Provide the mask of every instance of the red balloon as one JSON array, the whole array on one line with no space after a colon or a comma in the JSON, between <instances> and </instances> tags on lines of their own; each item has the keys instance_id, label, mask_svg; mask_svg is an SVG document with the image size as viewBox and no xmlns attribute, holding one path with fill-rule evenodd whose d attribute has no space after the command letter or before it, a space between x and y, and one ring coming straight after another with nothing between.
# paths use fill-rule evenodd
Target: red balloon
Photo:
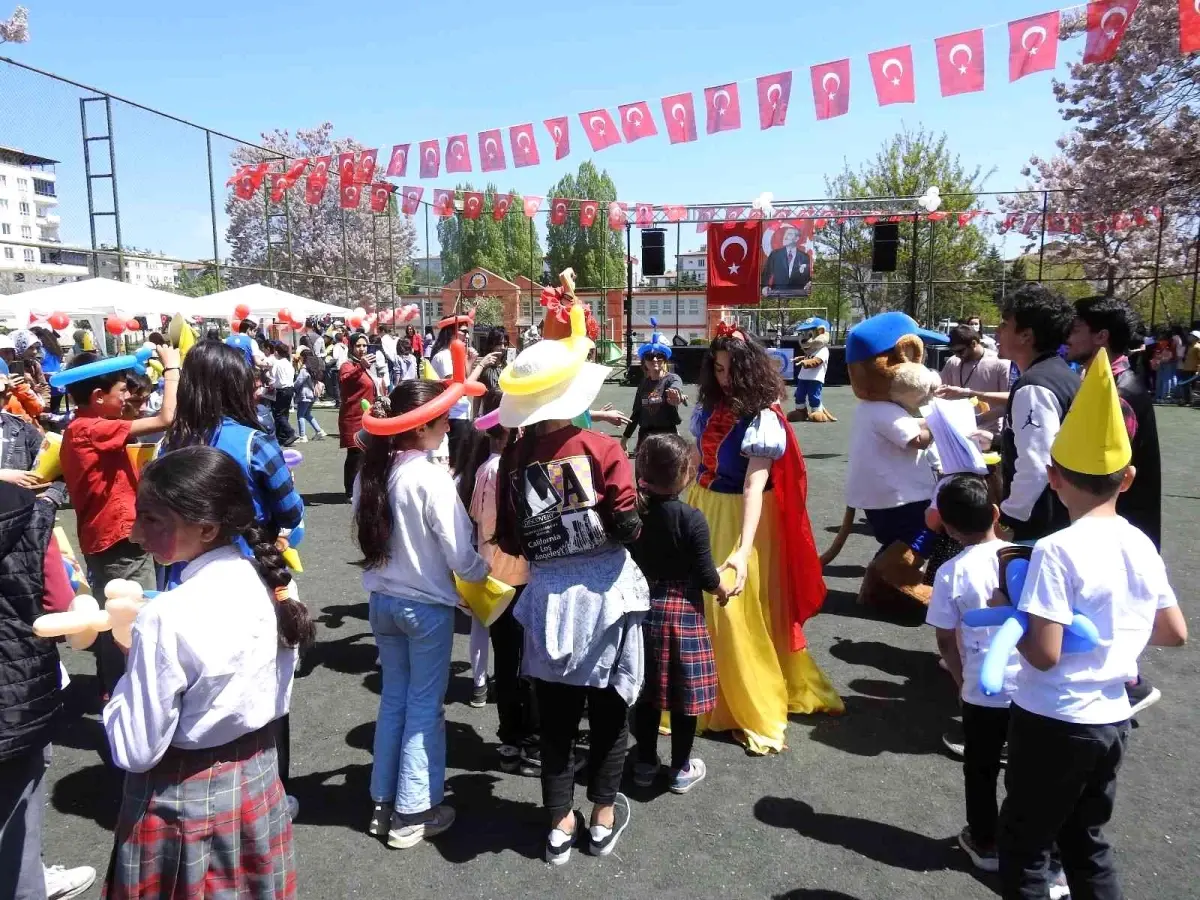
<instances>
[{"instance_id":1,"label":"red balloon","mask_svg":"<svg viewBox=\"0 0 1200 900\"><path fill-rule=\"evenodd\" d=\"M108 333L114 336L120 336L126 329L126 323L116 317L108 317L105 322L105 328Z\"/></svg>"},{"instance_id":2,"label":"red balloon","mask_svg":"<svg viewBox=\"0 0 1200 900\"><path fill-rule=\"evenodd\" d=\"M237 318L233 318L230 323L231 333L238 334L242 320Z\"/></svg>"},{"instance_id":3,"label":"red balloon","mask_svg":"<svg viewBox=\"0 0 1200 900\"><path fill-rule=\"evenodd\" d=\"M131 331L139 331L142 327L140 322L136 318L131 318L126 321L126 328Z\"/></svg>"},{"instance_id":4,"label":"red balloon","mask_svg":"<svg viewBox=\"0 0 1200 900\"><path fill-rule=\"evenodd\" d=\"M244 303L241 303L235 306L234 313L237 319L244 319L249 317L251 311L249 305Z\"/></svg>"},{"instance_id":5,"label":"red balloon","mask_svg":"<svg viewBox=\"0 0 1200 900\"><path fill-rule=\"evenodd\" d=\"M289 308L281 308L276 315L276 319L282 323L287 324L291 323L291 316Z\"/></svg>"},{"instance_id":6,"label":"red balloon","mask_svg":"<svg viewBox=\"0 0 1200 900\"><path fill-rule=\"evenodd\" d=\"M354 329L361 329L363 324L363 319L355 314L346 319L349 326Z\"/></svg>"},{"instance_id":7,"label":"red balloon","mask_svg":"<svg viewBox=\"0 0 1200 900\"><path fill-rule=\"evenodd\" d=\"M48 320L50 325L56 330L64 330L70 326L71 320L69 316L62 312L53 312Z\"/></svg>"}]
</instances>

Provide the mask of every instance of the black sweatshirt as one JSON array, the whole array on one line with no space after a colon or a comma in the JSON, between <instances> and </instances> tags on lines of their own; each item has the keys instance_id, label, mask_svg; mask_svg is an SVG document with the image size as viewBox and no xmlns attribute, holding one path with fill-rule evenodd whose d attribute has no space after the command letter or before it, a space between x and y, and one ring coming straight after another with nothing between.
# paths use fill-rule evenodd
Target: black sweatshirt
<instances>
[{"instance_id":1,"label":"black sweatshirt","mask_svg":"<svg viewBox=\"0 0 1200 900\"><path fill-rule=\"evenodd\" d=\"M651 496L642 518L642 531L629 550L648 581L690 582L690 587L712 593L717 588L720 578L712 558L709 529L705 517L698 510L674 497Z\"/></svg>"},{"instance_id":2,"label":"black sweatshirt","mask_svg":"<svg viewBox=\"0 0 1200 900\"><path fill-rule=\"evenodd\" d=\"M644 378L638 385L631 414L631 420L624 433L624 437L628 438L639 428L648 431L675 431L681 422L679 409L666 401L666 392L673 388L683 395L684 391L683 383L679 376L673 373L668 373L655 382Z\"/></svg>"}]
</instances>

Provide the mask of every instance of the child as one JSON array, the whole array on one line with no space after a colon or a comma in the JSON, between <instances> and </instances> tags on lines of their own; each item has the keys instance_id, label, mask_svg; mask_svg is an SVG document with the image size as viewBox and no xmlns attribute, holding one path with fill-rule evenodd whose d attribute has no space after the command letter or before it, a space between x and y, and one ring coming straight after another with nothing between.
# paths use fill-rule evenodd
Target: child
<instances>
[{"instance_id":1,"label":"child","mask_svg":"<svg viewBox=\"0 0 1200 900\"><path fill-rule=\"evenodd\" d=\"M958 842L978 869L997 872L999 863L995 847L998 812L996 785L1001 766L1001 753L1007 735L1010 703L1007 691L992 697L983 694L978 677L995 628L972 628L963 625L962 615L969 610L986 607L999 586L998 550L1007 545L994 534L999 510L990 502L985 479L975 474L956 474L944 480L936 499L942 527L963 549L938 569L926 621L937 629L938 649L960 692L965 735L964 780L967 825L958 836ZM1006 688L1011 688L1020 664L1014 655L1006 673Z\"/></svg>"},{"instance_id":2,"label":"child","mask_svg":"<svg viewBox=\"0 0 1200 900\"><path fill-rule=\"evenodd\" d=\"M635 709L634 727L639 759L633 770L636 784L650 787L661 771L656 748L661 711L670 711L672 748L669 789L683 795L706 777L704 760L690 756L699 718L716 707L717 680L715 662L704 616L703 592L712 593L723 607L729 598L711 557L709 528L702 514L677 498L695 476L690 442L675 434L651 434L640 441L636 458L643 524L641 534L631 547L632 556L649 582L651 609L643 625L647 685Z\"/></svg>"},{"instance_id":3,"label":"child","mask_svg":"<svg viewBox=\"0 0 1200 900\"><path fill-rule=\"evenodd\" d=\"M415 380L418 376L418 354L414 356L414 348L408 339L402 338L396 342L396 359L393 374L393 378L396 383L407 380Z\"/></svg>"},{"instance_id":4,"label":"child","mask_svg":"<svg viewBox=\"0 0 1200 900\"><path fill-rule=\"evenodd\" d=\"M272 392L270 386L270 376L262 370L255 368L254 372L255 384L255 413L259 429L276 439L275 423L272 405Z\"/></svg>"},{"instance_id":5,"label":"child","mask_svg":"<svg viewBox=\"0 0 1200 900\"><path fill-rule=\"evenodd\" d=\"M182 585L146 604L134 624L127 669L102 715L114 763L127 772L105 893L108 898L155 896L208 896L226 892L240 896L293 898L296 876L291 824L278 774L275 744L276 721L288 711L298 646L311 642L315 629L304 606L287 596L290 579L277 547L257 525L252 499L239 467L228 455L208 446L192 446L170 453L147 466L140 479L133 536L162 565L185 563Z\"/></svg>"},{"instance_id":6,"label":"child","mask_svg":"<svg viewBox=\"0 0 1200 900\"><path fill-rule=\"evenodd\" d=\"M167 428L174 420L180 371L178 350L162 345L156 352L164 368L163 406L157 414L133 420L121 419L128 396L125 371L109 372L69 384L68 391L77 413L62 435L61 458L64 480L76 512L79 546L85 558L95 595L102 598L109 580L130 579L146 589L155 588L155 574L149 553L129 540L134 522L137 475L125 446ZM98 674L103 697L110 694L124 669L124 657L112 641L111 632L102 632L97 642ZM77 353L68 366L68 370L97 362L102 358L93 352Z\"/></svg>"},{"instance_id":7,"label":"child","mask_svg":"<svg viewBox=\"0 0 1200 900\"><path fill-rule=\"evenodd\" d=\"M268 345L272 355L269 359L270 365L270 382L275 435L282 446L287 447L296 442L297 435L288 422L293 397L296 372L291 360L291 355L288 346L280 341L274 341Z\"/></svg>"},{"instance_id":8,"label":"child","mask_svg":"<svg viewBox=\"0 0 1200 900\"><path fill-rule=\"evenodd\" d=\"M1050 486L1067 510L1071 525L1036 542L1018 609L1027 614L1028 626L1018 648L1024 660L1013 691L1005 799L1001 813L999 840L1001 886L1005 898L1046 896L1046 860L1056 840L1072 896L1118 899L1121 895L1111 848L1101 830L1113 814L1117 776L1128 738L1130 710L1125 684L1138 675L1137 660L1145 645L1178 646L1186 641L1187 627L1166 576L1164 564L1147 536L1115 513L1117 496L1134 480L1130 444L1106 350L1102 348L1093 360L1051 449ZM1063 631L1076 612L1092 619L1101 639L1094 650L1062 656Z\"/></svg>"},{"instance_id":9,"label":"child","mask_svg":"<svg viewBox=\"0 0 1200 900\"><path fill-rule=\"evenodd\" d=\"M449 472L431 463L427 457L448 431L448 416L443 412L408 430L390 437L369 436L353 491L355 536L364 556L363 586L370 594L370 621L377 644L383 678L370 788L374 808L367 833L386 837L390 848L409 848L448 829L456 818L454 808L443 804L445 769L445 723L442 709L448 680L458 596L452 574L472 583L488 576L488 565L473 548L471 520L458 497ZM389 397L391 416L413 414L442 394L446 387L439 382L408 381L400 383Z\"/></svg>"},{"instance_id":10,"label":"child","mask_svg":"<svg viewBox=\"0 0 1200 900\"><path fill-rule=\"evenodd\" d=\"M309 442L305 430L306 421L314 431L314 440L322 440L327 436L312 415L312 409L318 395L319 373L319 364L311 349L303 345L299 351L300 364L295 378L294 387L299 435L298 442L303 443Z\"/></svg>"}]
</instances>

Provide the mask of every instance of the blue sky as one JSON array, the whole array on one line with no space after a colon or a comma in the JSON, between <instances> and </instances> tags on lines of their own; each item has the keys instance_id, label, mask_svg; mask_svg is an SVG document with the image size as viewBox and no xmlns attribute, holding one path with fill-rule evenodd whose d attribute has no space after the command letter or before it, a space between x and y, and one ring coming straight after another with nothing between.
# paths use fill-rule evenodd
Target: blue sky
<instances>
[{"instance_id":1,"label":"blue sky","mask_svg":"<svg viewBox=\"0 0 1200 900\"><path fill-rule=\"evenodd\" d=\"M293 129L331 120L339 133L387 151L393 143L437 138L534 121L543 165L499 174L501 186L537 195L591 154L575 113L645 99L658 119L660 96L691 89L702 115L704 87L737 80L742 94L743 130L704 136L694 143L672 146L661 136L597 153L594 161L612 174L623 200L660 203L749 202L763 190L780 199L822 196L824 175L871 157L882 142L904 125L946 132L965 163L991 170L988 189L1005 190L1021 186L1020 168L1032 153L1049 154L1066 126L1057 115L1048 72L1008 83L1006 21L1054 9L1054 0L979 0L975 2L851 0L827 4L610 1L603 3L521 2L388 3L376 0L345 4L299 0L287 3L219 0L182 4L130 0L100 5L73 0L25 0L31 11L32 43L0 50L17 59L249 140L276 126ZM212 255L203 138L180 127L122 111L117 121L118 164L125 241L185 257ZM18 103L0 102L0 141L59 158L65 240L88 242L76 94L0 68L0 90ZM943 99L938 90L933 38L987 24L987 91ZM910 43L915 51L917 103L878 108L866 63L867 52ZM851 113L823 123L814 120L807 67L846 56L852 57ZM787 69L796 72L786 128L758 130L754 78ZM572 154L556 164L540 121L559 114L572 116ZM1078 40L1059 47L1059 76L1083 46ZM422 182L408 182L451 187L456 176ZM219 158L216 173L221 186L230 168ZM700 239L685 228L684 247Z\"/></svg>"}]
</instances>

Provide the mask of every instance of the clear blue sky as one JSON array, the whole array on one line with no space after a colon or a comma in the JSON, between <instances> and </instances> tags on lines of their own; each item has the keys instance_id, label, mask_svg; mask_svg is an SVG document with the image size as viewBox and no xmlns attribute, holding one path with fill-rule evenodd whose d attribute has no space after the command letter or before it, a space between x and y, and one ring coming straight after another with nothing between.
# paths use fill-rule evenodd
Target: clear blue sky
<instances>
[{"instance_id":1,"label":"clear blue sky","mask_svg":"<svg viewBox=\"0 0 1200 900\"><path fill-rule=\"evenodd\" d=\"M249 140L276 126L293 129L331 120L338 133L381 148L381 162L393 143L435 138L534 121L543 165L498 174L500 186L537 195L591 154L575 113L645 99L658 119L660 96L691 89L697 97L701 136L696 143L671 146L663 134L596 154L595 163L611 172L623 199L656 203L747 202L768 189L777 199L821 196L824 175L865 160L902 125L945 130L965 163L995 170L986 187L997 191L1021 186L1020 168L1032 153L1048 154L1067 127L1057 115L1048 72L1008 83L1006 21L1054 9L1054 0L977 0L973 2L849 0L831 4L688 2L480 2L423 3L209 0L194 4L131 0L99 5L79 0L30 0L32 42L0 53ZM118 164L126 241L188 258L212 255L203 138L139 115L118 120ZM62 160L64 239L87 243L76 96L4 70L0 69L0 139ZM938 90L933 40L940 35L1000 23L987 32L987 91L943 99ZM917 82L917 104L878 108L866 63L867 52L913 43ZM808 66L847 56L853 58L851 113L820 124L814 120ZM759 131L754 77L788 69L796 72L786 128ZM710 136L703 135L703 87L737 80L742 94L743 130ZM556 164L540 121L556 114L572 116L572 154ZM1078 40L1059 47L1059 76L1082 49ZM216 175L221 186L230 168L219 158ZM452 186L455 176L444 176L425 186ZM685 228L684 247L700 239Z\"/></svg>"}]
</instances>

